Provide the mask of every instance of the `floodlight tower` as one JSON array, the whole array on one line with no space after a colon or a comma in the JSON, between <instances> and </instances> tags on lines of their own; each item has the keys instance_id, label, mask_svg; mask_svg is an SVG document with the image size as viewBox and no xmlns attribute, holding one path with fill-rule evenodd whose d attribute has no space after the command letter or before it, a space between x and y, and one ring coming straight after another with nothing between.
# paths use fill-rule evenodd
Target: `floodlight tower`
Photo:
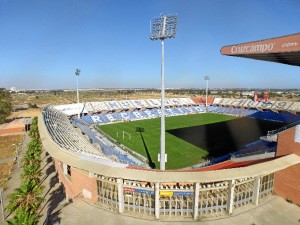
<instances>
[{"instance_id":1,"label":"floodlight tower","mask_svg":"<svg viewBox=\"0 0 300 225\"><path fill-rule=\"evenodd\" d=\"M164 39L171 38L175 38L176 36L177 19L177 15L165 15L161 14L159 18L154 18L151 22L151 32L150 39L153 40L161 40L162 49L161 68L161 126L160 149L160 170L165 170L165 160L166 162L165 155L165 97L164 74Z\"/></svg>"},{"instance_id":2,"label":"floodlight tower","mask_svg":"<svg viewBox=\"0 0 300 225\"><path fill-rule=\"evenodd\" d=\"M205 81L206 79L206 113L208 110L208 81L210 80L209 76L205 76L204 79Z\"/></svg>"},{"instance_id":3,"label":"floodlight tower","mask_svg":"<svg viewBox=\"0 0 300 225\"><path fill-rule=\"evenodd\" d=\"M79 97L78 82L78 78L80 74L81 71L78 69L77 68L75 72L77 83L77 98L78 112L78 118L80 118L80 110L79 101Z\"/></svg>"}]
</instances>

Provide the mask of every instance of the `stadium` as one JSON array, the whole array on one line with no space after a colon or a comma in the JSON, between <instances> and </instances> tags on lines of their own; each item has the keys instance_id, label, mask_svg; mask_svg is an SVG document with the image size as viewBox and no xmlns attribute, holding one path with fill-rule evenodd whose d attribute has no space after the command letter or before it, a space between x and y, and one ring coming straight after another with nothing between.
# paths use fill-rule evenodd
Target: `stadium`
<instances>
[{"instance_id":1,"label":"stadium","mask_svg":"<svg viewBox=\"0 0 300 225\"><path fill-rule=\"evenodd\" d=\"M257 205L264 201L265 197L275 192L283 195L291 192L281 192L282 182L275 179L286 169L300 162L299 157L294 154L286 154L286 145L282 146L281 141L285 139L286 133L297 133L299 117L295 114L300 113L300 103L283 101L257 102L247 99L234 99L210 98L207 113L202 99L182 98L166 99L168 117L175 117L180 115L197 114L204 115L208 113L234 115L237 119L245 117L251 117L256 119L281 122L283 126L271 131L262 138L251 143L238 151L216 159L197 164L185 169L160 171L150 168L150 164L146 157L119 144L113 143L111 139L96 130L94 125L117 123L129 124L136 120L151 120L160 116L158 99L93 102L45 107L39 119L39 127L42 141L45 148L54 159L59 178L65 188L66 194L69 199L81 198L100 207L121 213L139 216L141 214L159 219L168 216L197 219L203 217L230 214L237 208L250 204ZM81 117L77 119L77 112L80 107ZM275 140L277 145L269 145Z\"/></svg>"},{"instance_id":2,"label":"stadium","mask_svg":"<svg viewBox=\"0 0 300 225\"><path fill-rule=\"evenodd\" d=\"M214 98L169 98L164 101L166 118L180 118L169 123L171 128L166 130L178 147L167 148L167 152L172 150L168 157L168 165L174 162L167 170L157 170L157 146L152 147L152 143L158 143L157 139L150 140L146 134L152 130L151 136L158 132L152 124L161 116L162 99L146 99L92 102L64 105L48 106L44 108L39 118L39 127L41 139L44 147L54 160L59 179L64 186L67 199L73 200L80 198L96 206L122 214L160 219L171 216L180 219L199 219L214 216L231 215L237 209L250 204L259 205L270 195L275 194L299 204L300 200L299 182L296 178L299 174L300 114L300 103L285 101L260 101L248 99ZM295 35L262 41L225 47L220 51L226 55L226 49L231 47L231 55L260 59L264 59L292 65L299 64L294 55L290 61L278 61L284 53L273 50L277 40L286 43L286 38L295 38ZM273 47L256 50L250 51L247 46L266 46L271 41ZM134 143L139 139L142 147L135 147ZM184 121L190 121L193 115L198 118L184 125ZM201 133L205 133L204 137L199 137ZM294 48L294 44L287 47ZM250 135L250 139L243 139ZM182 142L189 145L181 145Z\"/></svg>"},{"instance_id":3,"label":"stadium","mask_svg":"<svg viewBox=\"0 0 300 225\"><path fill-rule=\"evenodd\" d=\"M300 91L297 85L300 62L300 34L296 23L300 2L290 0L288 5L268 0L262 3L255 1L187 1L98 1L50 2L4 3L1 12L3 46L0 95L0 204L1 224L110 224L197 224L209 225L244 224L298 224L300 220Z\"/></svg>"}]
</instances>

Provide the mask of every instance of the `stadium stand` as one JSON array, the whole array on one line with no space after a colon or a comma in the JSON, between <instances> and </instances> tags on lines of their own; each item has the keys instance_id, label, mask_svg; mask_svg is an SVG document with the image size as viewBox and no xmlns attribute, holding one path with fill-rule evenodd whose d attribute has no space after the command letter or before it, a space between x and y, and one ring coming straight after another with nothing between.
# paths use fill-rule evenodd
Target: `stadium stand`
<instances>
[{"instance_id":1,"label":"stadium stand","mask_svg":"<svg viewBox=\"0 0 300 225\"><path fill-rule=\"evenodd\" d=\"M122 108L118 101L108 101L104 102L106 105L108 109L108 110L112 111L115 110L122 109Z\"/></svg>"},{"instance_id":2,"label":"stadium stand","mask_svg":"<svg viewBox=\"0 0 300 225\"><path fill-rule=\"evenodd\" d=\"M252 160L256 160L266 158L273 158L275 155L277 144L276 142L271 142L262 140L258 140L244 146L239 150L235 152L216 158L211 159L206 161L207 162L197 164L192 166L192 168L199 168L211 166L216 165L215 169L216 168L223 167L223 162L227 162L229 161L236 162L240 162Z\"/></svg>"},{"instance_id":3,"label":"stadium stand","mask_svg":"<svg viewBox=\"0 0 300 225\"><path fill-rule=\"evenodd\" d=\"M246 99L242 106L242 107L247 108L256 108L256 105L259 103L254 101L253 100L247 99Z\"/></svg>"},{"instance_id":4,"label":"stadium stand","mask_svg":"<svg viewBox=\"0 0 300 225\"><path fill-rule=\"evenodd\" d=\"M247 156L257 155L258 154L262 154L268 152L274 152L276 151L277 143L275 142L270 142L262 140L258 140L244 146L243 148L236 152L231 154L231 158L239 158Z\"/></svg>"},{"instance_id":5,"label":"stadium stand","mask_svg":"<svg viewBox=\"0 0 300 225\"><path fill-rule=\"evenodd\" d=\"M60 111L52 107L46 107L43 111L44 120L48 129L49 133L54 141L62 148L66 149L71 152L93 157L96 158L102 158L102 159L106 158L102 153L102 152L97 149L76 132L70 123L67 117Z\"/></svg>"},{"instance_id":6,"label":"stadium stand","mask_svg":"<svg viewBox=\"0 0 300 225\"><path fill-rule=\"evenodd\" d=\"M252 100L248 99L237 99L219 98L215 98L212 104L211 105L221 106L225 106L230 107L230 106L242 108L249 108L247 109L253 108L262 110L266 110L268 109L276 111L283 111L300 112L300 103L296 102L282 101L276 101L260 102L256 102Z\"/></svg>"},{"instance_id":7,"label":"stadium stand","mask_svg":"<svg viewBox=\"0 0 300 225\"><path fill-rule=\"evenodd\" d=\"M121 109L124 109L122 110L127 109L136 108L134 104L133 105L132 101L126 100L121 100L123 101L119 101L119 103L121 107Z\"/></svg>"},{"instance_id":8,"label":"stadium stand","mask_svg":"<svg viewBox=\"0 0 300 225\"><path fill-rule=\"evenodd\" d=\"M222 98L214 98L213 105L220 105L222 101Z\"/></svg>"},{"instance_id":9,"label":"stadium stand","mask_svg":"<svg viewBox=\"0 0 300 225\"><path fill-rule=\"evenodd\" d=\"M293 102L293 104L289 107L289 111L296 112L300 112L300 102Z\"/></svg>"},{"instance_id":10,"label":"stadium stand","mask_svg":"<svg viewBox=\"0 0 300 225\"><path fill-rule=\"evenodd\" d=\"M66 116L58 110L51 107L46 107L43 111L44 120L48 129L49 133L54 141L62 148L77 154L79 154L90 157L104 159L108 160L107 156L108 157L113 155L117 158L119 162L133 166L145 168L149 168L145 162L146 158L136 153L143 161L136 159L136 158L112 143L93 129L88 128L89 123L82 119L71 119L71 124ZM76 132L75 128L79 128L82 134L86 135L87 139L82 136Z\"/></svg>"},{"instance_id":11,"label":"stadium stand","mask_svg":"<svg viewBox=\"0 0 300 225\"><path fill-rule=\"evenodd\" d=\"M116 112L109 112L102 114L97 114L82 116L81 118L90 124L101 124L126 121L131 121L147 119L151 119L160 117L160 109L152 108L153 109L137 110L128 111ZM201 113L205 112L205 107L201 106L193 106L189 107L166 108L166 116L172 116L185 115L195 113Z\"/></svg>"},{"instance_id":12,"label":"stadium stand","mask_svg":"<svg viewBox=\"0 0 300 225\"><path fill-rule=\"evenodd\" d=\"M281 122L290 123L300 120L300 116L287 112L283 112L279 113L269 110L264 111L260 111L256 109L245 109L228 107L224 107L212 105L208 107L208 111L212 113L217 113L230 115L241 116L246 116L257 119L273 121L277 122Z\"/></svg>"},{"instance_id":13,"label":"stadium stand","mask_svg":"<svg viewBox=\"0 0 300 225\"><path fill-rule=\"evenodd\" d=\"M109 110L105 103L103 102L92 102L90 103L92 107L92 109L93 107L95 111L94 112L108 111Z\"/></svg>"},{"instance_id":14,"label":"stadium stand","mask_svg":"<svg viewBox=\"0 0 300 225\"><path fill-rule=\"evenodd\" d=\"M300 120L299 115L295 116L299 119L294 122L286 125L278 129L274 130L268 131L268 136L274 135L279 133L285 130L287 130L300 124Z\"/></svg>"},{"instance_id":15,"label":"stadium stand","mask_svg":"<svg viewBox=\"0 0 300 225\"><path fill-rule=\"evenodd\" d=\"M168 100L172 103L170 104L174 106L179 106L183 105L183 104L179 98L171 98Z\"/></svg>"},{"instance_id":16,"label":"stadium stand","mask_svg":"<svg viewBox=\"0 0 300 225\"><path fill-rule=\"evenodd\" d=\"M147 100L146 100L151 108L160 107L160 99L149 99Z\"/></svg>"},{"instance_id":17,"label":"stadium stand","mask_svg":"<svg viewBox=\"0 0 300 225\"><path fill-rule=\"evenodd\" d=\"M293 103L293 102L282 101L278 101L274 103L271 109L275 110L288 111L291 106Z\"/></svg>"},{"instance_id":18,"label":"stadium stand","mask_svg":"<svg viewBox=\"0 0 300 225\"><path fill-rule=\"evenodd\" d=\"M92 113L96 111L92 104L92 102L87 102L85 105L85 109L89 112L87 113Z\"/></svg>"},{"instance_id":19,"label":"stadium stand","mask_svg":"<svg viewBox=\"0 0 300 225\"><path fill-rule=\"evenodd\" d=\"M235 99L228 98L224 98L222 102L221 103L222 106L231 106L232 104L235 100Z\"/></svg>"},{"instance_id":20,"label":"stadium stand","mask_svg":"<svg viewBox=\"0 0 300 225\"><path fill-rule=\"evenodd\" d=\"M67 115L69 116L78 114L79 111L81 114L85 114L88 113L87 108L86 110L85 105L84 103L80 103L78 104L74 104L62 105L54 106L54 108L61 111Z\"/></svg>"},{"instance_id":21,"label":"stadium stand","mask_svg":"<svg viewBox=\"0 0 300 225\"><path fill-rule=\"evenodd\" d=\"M277 113L272 111L266 110L268 111L258 111L250 115L251 118L254 118L263 120L267 120L271 121L280 122L291 123L296 121L300 119L300 117L297 115L290 113L286 112L282 113Z\"/></svg>"},{"instance_id":22,"label":"stadium stand","mask_svg":"<svg viewBox=\"0 0 300 225\"><path fill-rule=\"evenodd\" d=\"M137 153L134 153L144 160L144 161L139 160L132 156L127 152L126 152L119 147L112 143L98 132L94 129L89 128L87 123L84 121L80 119L72 119L71 121L74 127L78 127L81 131L83 134L87 135L91 143L94 144L99 145L103 152L107 157L112 156L114 156L118 158L119 162L133 166L145 168L149 168L145 162L146 158L142 156Z\"/></svg>"},{"instance_id":23,"label":"stadium stand","mask_svg":"<svg viewBox=\"0 0 300 225\"><path fill-rule=\"evenodd\" d=\"M243 107L241 106L245 103L246 99L234 99L234 100L231 105L231 106L238 107Z\"/></svg>"},{"instance_id":24,"label":"stadium stand","mask_svg":"<svg viewBox=\"0 0 300 225\"><path fill-rule=\"evenodd\" d=\"M146 109L160 108L160 99L148 99L144 100L126 100L116 101L94 102L81 103L78 105L74 104L55 106L53 107L65 113L66 115L71 116L78 114L79 110L81 115L102 113L128 110L141 109L145 110ZM228 114L245 116L254 113L250 111L239 111L243 109L254 110L270 110L283 112L288 111L296 113L296 112L300 112L300 103L296 102L280 101L259 102L255 102L249 99L241 99L219 98L213 98L211 97L207 99L212 113L215 110L210 106L223 106L229 108L236 108L234 109L216 109L216 113L226 113ZM177 107L189 107L187 108L183 108L184 113L200 112L199 108L194 108L191 106L202 107L201 111L205 112L205 109L203 107L205 104L205 98L170 98L165 100L166 106L168 108ZM107 118L104 120L119 121L120 119ZM132 116L134 120L136 116ZM169 115L172 116L172 113Z\"/></svg>"},{"instance_id":25,"label":"stadium stand","mask_svg":"<svg viewBox=\"0 0 300 225\"><path fill-rule=\"evenodd\" d=\"M133 108L146 108L150 107L150 106L146 100L131 100L132 104L136 107Z\"/></svg>"},{"instance_id":26,"label":"stadium stand","mask_svg":"<svg viewBox=\"0 0 300 225\"><path fill-rule=\"evenodd\" d=\"M267 102L259 102L256 106L256 108L261 109L271 109L274 103L275 105L275 102L273 101L269 101Z\"/></svg>"},{"instance_id":27,"label":"stadium stand","mask_svg":"<svg viewBox=\"0 0 300 225\"><path fill-rule=\"evenodd\" d=\"M184 103L182 104L191 105L196 104L189 98L182 98L181 101Z\"/></svg>"}]
</instances>

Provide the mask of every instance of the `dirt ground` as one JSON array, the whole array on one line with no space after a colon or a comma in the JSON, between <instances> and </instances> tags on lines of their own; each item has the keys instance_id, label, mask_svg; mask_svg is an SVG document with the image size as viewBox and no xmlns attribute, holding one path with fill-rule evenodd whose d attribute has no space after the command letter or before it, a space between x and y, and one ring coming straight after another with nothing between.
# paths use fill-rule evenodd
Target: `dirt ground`
<instances>
[{"instance_id":1,"label":"dirt ground","mask_svg":"<svg viewBox=\"0 0 300 225\"><path fill-rule=\"evenodd\" d=\"M12 135L0 136L0 186L5 188L6 187L6 183L10 176L11 172L12 169L15 162L16 150L16 146L12 144L14 144L18 143L20 147L19 148L19 152L21 149L21 145L23 140L23 136L19 134L17 135Z\"/></svg>"},{"instance_id":2,"label":"dirt ground","mask_svg":"<svg viewBox=\"0 0 300 225\"><path fill-rule=\"evenodd\" d=\"M13 166L14 163L12 161L10 162L4 163L0 163L0 186L5 188L6 187L6 183L9 178L10 174L11 174L11 170Z\"/></svg>"},{"instance_id":3,"label":"dirt ground","mask_svg":"<svg viewBox=\"0 0 300 225\"><path fill-rule=\"evenodd\" d=\"M3 159L14 156L15 150L15 146L12 145L16 143L21 143L22 141L22 135L10 135L8 136L0 136L0 160Z\"/></svg>"},{"instance_id":4,"label":"dirt ground","mask_svg":"<svg viewBox=\"0 0 300 225\"><path fill-rule=\"evenodd\" d=\"M8 120L17 118L32 117L38 116L40 112L40 109L38 108L32 108L30 109L22 110L15 112L14 112L7 118Z\"/></svg>"}]
</instances>

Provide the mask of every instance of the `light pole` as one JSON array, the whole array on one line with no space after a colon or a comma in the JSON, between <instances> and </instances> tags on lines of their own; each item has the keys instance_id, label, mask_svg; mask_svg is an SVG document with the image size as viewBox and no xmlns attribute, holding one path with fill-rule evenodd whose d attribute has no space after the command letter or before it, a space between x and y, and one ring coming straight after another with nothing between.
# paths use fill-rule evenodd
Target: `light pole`
<instances>
[{"instance_id":1,"label":"light pole","mask_svg":"<svg viewBox=\"0 0 300 225\"><path fill-rule=\"evenodd\" d=\"M78 118L80 118L80 110L79 101L79 97L78 82L78 78L80 74L81 71L78 69L77 68L75 72L77 83L77 98L78 112Z\"/></svg>"},{"instance_id":2,"label":"light pole","mask_svg":"<svg viewBox=\"0 0 300 225\"><path fill-rule=\"evenodd\" d=\"M151 32L150 39L153 40L161 40L162 49L161 66L161 126L160 149L160 170L165 170L165 160L166 162L165 155L165 97L164 74L164 39L171 38L176 38L177 16L175 15L160 15L160 17L156 18L154 18L151 22Z\"/></svg>"},{"instance_id":3,"label":"light pole","mask_svg":"<svg viewBox=\"0 0 300 225\"><path fill-rule=\"evenodd\" d=\"M208 112L208 81L210 80L209 76L205 76L204 78L206 81L206 112Z\"/></svg>"}]
</instances>

